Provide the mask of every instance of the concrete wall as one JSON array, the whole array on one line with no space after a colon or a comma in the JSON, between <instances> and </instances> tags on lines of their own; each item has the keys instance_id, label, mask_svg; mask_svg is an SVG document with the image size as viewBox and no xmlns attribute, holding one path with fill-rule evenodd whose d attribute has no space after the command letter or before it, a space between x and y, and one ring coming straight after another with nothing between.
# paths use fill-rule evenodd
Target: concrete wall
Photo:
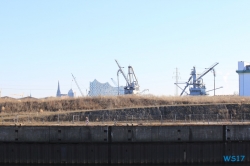
<instances>
[{"instance_id":1,"label":"concrete wall","mask_svg":"<svg viewBox=\"0 0 250 166\"><path fill-rule=\"evenodd\" d=\"M0 129L0 142L44 142L71 143L94 142L102 142L106 143L111 142L208 142L215 141L217 142L226 140L227 141L250 141L250 125L235 125L221 126L205 125L203 126L109 126L97 126L93 127L89 126L52 126L48 127L28 126L17 127L1 126Z\"/></svg>"},{"instance_id":2,"label":"concrete wall","mask_svg":"<svg viewBox=\"0 0 250 166\"><path fill-rule=\"evenodd\" d=\"M93 127L65 126L61 126L39 127L35 126L15 127L9 127L1 126L0 129L0 142L63 142L67 143L69 142L73 143L90 142L107 142L108 140L108 127L103 126L97 127Z\"/></svg>"},{"instance_id":3,"label":"concrete wall","mask_svg":"<svg viewBox=\"0 0 250 166\"><path fill-rule=\"evenodd\" d=\"M60 126L42 127L28 126L18 127L0 126L0 163L35 163L53 163L58 164L63 163L102 164L176 164L211 163L221 163L225 162L223 156L244 156L243 163L250 162L250 126L246 125L210 126L205 126L97 126L93 127L87 126Z\"/></svg>"}]
</instances>

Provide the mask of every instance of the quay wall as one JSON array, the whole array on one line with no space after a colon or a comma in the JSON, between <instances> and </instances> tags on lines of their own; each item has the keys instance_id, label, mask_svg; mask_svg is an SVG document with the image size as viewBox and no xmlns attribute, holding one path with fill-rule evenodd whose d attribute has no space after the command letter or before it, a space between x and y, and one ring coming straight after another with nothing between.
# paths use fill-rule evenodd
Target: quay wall
<instances>
[{"instance_id":1,"label":"quay wall","mask_svg":"<svg viewBox=\"0 0 250 166\"><path fill-rule=\"evenodd\" d=\"M191 125L179 126L174 126L0 126L0 163L8 164L23 163L23 164L30 163L52 163L56 164L65 163L106 164L165 164L169 163L174 164L213 163L236 162L232 160L225 161L225 156L235 156L238 162L250 163L250 125L205 125L199 126Z\"/></svg>"}]
</instances>

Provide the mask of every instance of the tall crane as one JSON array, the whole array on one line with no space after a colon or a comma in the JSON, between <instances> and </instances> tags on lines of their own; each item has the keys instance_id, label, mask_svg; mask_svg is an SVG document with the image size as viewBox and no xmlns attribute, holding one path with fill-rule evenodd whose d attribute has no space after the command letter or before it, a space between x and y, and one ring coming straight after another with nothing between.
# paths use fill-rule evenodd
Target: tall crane
<instances>
[{"instance_id":1,"label":"tall crane","mask_svg":"<svg viewBox=\"0 0 250 166\"><path fill-rule=\"evenodd\" d=\"M135 74L132 66L128 66L128 74L126 78L126 76L117 60L115 60L119 68L119 69L117 73L117 77L119 76L119 72L121 72L126 82L126 86L124 88L124 93L127 94L138 94L140 93L139 88L139 84L137 78ZM118 80L118 89L119 87L119 78Z\"/></svg>"},{"instance_id":2,"label":"tall crane","mask_svg":"<svg viewBox=\"0 0 250 166\"><path fill-rule=\"evenodd\" d=\"M72 73L71 73L74 80L82 96L83 98L84 96L76 80L76 79Z\"/></svg>"},{"instance_id":3,"label":"tall crane","mask_svg":"<svg viewBox=\"0 0 250 166\"><path fill-rule=\"evenodd\" d=\"M111 78L112 81L115 86L118 86L116 82L115 82L113 78Z\"/></svg>"},{"instance_id":4,"label":"tall crane","mask_svg":"<svg viewBox=\"0 0 250 166\"><path fill-rule=\"evenodd\" d=\"M180 95L181 96L185 93L189 95L193 96L202 95L207 95L207 93L205 85L204 86L202 77L206 75L209 71L213 70L215 66L219 64L219 63L216 62L216 63L212 65L212 66L208 68L201 74L197 77L196 69L194 66L193 68L190 75L191 75L187 82L183 83L175 83L182 91ZM187 87L188 87L191 86L189 89L190 93L191 94L189 94L185 91ZM183 89L177 84L186 84L184 88ZM214 87L214 88L215 89L213 90L222 88L223 87L217 88ZM189 81L193 80L192 81L192 82Z\"/></svg>"}]
</instances>

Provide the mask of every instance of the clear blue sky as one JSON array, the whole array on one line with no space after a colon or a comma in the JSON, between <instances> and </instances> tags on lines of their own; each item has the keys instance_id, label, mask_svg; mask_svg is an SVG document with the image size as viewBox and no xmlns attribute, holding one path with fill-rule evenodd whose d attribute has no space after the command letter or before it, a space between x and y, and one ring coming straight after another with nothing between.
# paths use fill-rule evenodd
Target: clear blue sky
<instances>
[{"instance_id":1,"label":"clear blue sky","mask_svg":"<svg viewBox=\"0 0 250 166\"><path fill-rule=\"evenodd\" d=\"M17 1L11 0L0 0L0 88L3 96L23 93L27 95L31 92L32 96L36 97L55 96L57 88L57 81L60 81L62 93L67 93L71 86L78 96L79 92L72 79L71 72L75 75L83 91L89 88L89 82L95 79L112 84L110 78L116 78L117 66L114 59L118 60L122 66L132 65L138 78L142 90L148 88L151 94L160 95L174 95L175 91L173 73L178 66L182 81L187 81L192 67L196 66L198 72L202 72L205 68L210 66L215 62L220 62L216 69L217 73L216 82L217 86L225 86L216 94L232 94L238 90L238 76L236 72L238 61L250 61L250 0L235 1L227 0L209 0L205 1L195 0L124 0L88 1L76 0L72 1L56 0L42 0L38 1L30 0ZM213 88L213 77L211 72L203 78L208 90Z\"/></svg>"}]
</instances>

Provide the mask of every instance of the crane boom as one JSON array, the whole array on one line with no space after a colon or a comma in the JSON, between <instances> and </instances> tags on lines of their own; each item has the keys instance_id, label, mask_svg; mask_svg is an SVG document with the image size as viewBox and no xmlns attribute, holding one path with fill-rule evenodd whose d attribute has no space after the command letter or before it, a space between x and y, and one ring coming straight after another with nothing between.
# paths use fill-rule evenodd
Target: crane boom
<instances>
[{"instance_id":1,"label":"crane boom","mask_svg":"<svg viewBox=\"0 0 250 166\"><path fill-rule=\"evenodd\" d=\"M184 92L187 93L185 91L186 89L189 85L189 83L192 78L192 76L191 76L188 81L187 83L186 81L186 85L180 95L181 97ZM177 84L176 83L176 85L177 85Z\"/></svg>"},{"instance_id":2,"label":"crane boom","mask_svg":"<svg viewBox=\"0 0 250 166\"><path fill-rule=\"evenodd\" d=\"M128 85L130 84L129 81L125 75L123 71L121 66L119 64L117 60L115 60L118 66L120 71L125 79Z\"/></svg>"},{"instance_id":3,"label":"crane boom","mask_svg":"<svg viewBox=\"0 0 250 166\"><path fill-rule=\"evenodd\" d=\"M119 86L117 84L113 79L112 77L111 79L112 81L115 86Z\"/></svg>"},{"instance_id":4,"label":"crane boom","mask_svg":"<svg viewBox=\"0 0 250 166\"><path fill-rule=\"evenodd\" d=\"M196 80L197 81L200 79L210 71L217 65L220 63L217 62L214 64L209 68L202 73Z\"/></svg>"},{"instance_id":5,"label":"crane boom","mask_svg":"<svg viewBox=\"0 0 250 166\"><path fill-rule=\"evenodd\" d=\"M76 80L76 79L72 73L71 73L74 80L82 96L83 98L84 96Z\"/></svg>"}]
</instances>

